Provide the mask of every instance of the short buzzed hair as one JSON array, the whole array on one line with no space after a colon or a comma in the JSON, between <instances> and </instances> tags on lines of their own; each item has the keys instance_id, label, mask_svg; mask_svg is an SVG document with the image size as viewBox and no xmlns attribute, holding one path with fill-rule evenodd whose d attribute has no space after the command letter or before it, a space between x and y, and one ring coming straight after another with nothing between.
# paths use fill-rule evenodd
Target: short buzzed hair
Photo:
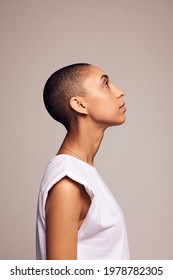
<instances>
[{"instance_id":1,"label":"short buzzed hair","mask_svg":"<svg viewBox=\"0 0 173 280\"><path fill-rule=\"evenodd\" d=\"M43 95L44 103L47 110L52 117L57 121L64 125L68 131L70 128L71 121L75 114L73 110L70 106L70 99L75 96L84 96L84 89L82 83L88 75L87 67L91 64L83 63L78 63L76 64L69 65L58 70L51 75L47 81L44 88Z\"/></svg>"}]
</instances>

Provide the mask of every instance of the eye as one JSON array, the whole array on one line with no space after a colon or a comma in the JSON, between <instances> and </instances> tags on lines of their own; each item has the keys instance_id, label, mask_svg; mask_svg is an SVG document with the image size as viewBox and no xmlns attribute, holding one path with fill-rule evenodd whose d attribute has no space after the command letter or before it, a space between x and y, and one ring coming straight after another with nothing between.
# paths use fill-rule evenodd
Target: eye
<instances>
[{"instance_id":1,"label":"eye","mask_svg":"<svg viewBox=\"0 0 173 280\"><path fill-rule=\"evenodd\" d=\"M109 87L109 80L106 80L105 82L105 86L108 87Z\"/></svg>"}]
</instances>

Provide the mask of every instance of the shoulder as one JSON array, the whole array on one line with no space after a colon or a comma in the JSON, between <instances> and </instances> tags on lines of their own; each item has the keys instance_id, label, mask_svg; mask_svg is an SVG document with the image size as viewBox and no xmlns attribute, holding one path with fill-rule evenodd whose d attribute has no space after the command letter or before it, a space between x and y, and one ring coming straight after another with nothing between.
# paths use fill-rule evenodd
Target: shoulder
<instances>
[{"instance_id":1,"label":"shoulder","mask_svg":"<svg viewBox=\"0 0 173 280\"><path fill-rule=\"evenodd\" d=\"M82 193L86 191L92 199L94 195L94 189L92 181L92 167L70 156L62 155L58 155L49 162L43 175L40 187L40 195L45 205L47 199L47 195L52 193L53 198L57 195L60 197L67 196L72 199L77 198L81 198Z\"/></svg>"},{"instance_id":2,"label":"shoulder","mask_svg":"<svg viewBox=\"0 0 173 280\"><path fill-rule=\"evenodd\" d=\"M68 155L59 155L50 160L49 162L44 173L42 181L42 185L46 184L46 185L55 181L55 180L60 181L63 177L67 176L76 181L82 184L86 184L84 183L88 181L91 171L91 167L89 167L89 165L84 162L73 157Z\"/></svg>"},{"instance_id":3,"label":"shoulder","mask_svg":"<svg viewBox=\"0 0 173 280\"><path fill-rule=\"evenodd\" d=\"M49 174L50 173L54 174L54 172L59 173L61 173L65 171L68 172L81 173L81 170L87 170L84 162L73 157L68 155L61 154L56 156L51 160L49 161L45 171L45 173Z\"/></svg>"},{"instance_id":4,"label":"shoulder","mask_svg":"<svg viewBox=\"0 0 173 280\"><path fill-rule=\"evenodd\" d=\"M46 205L46 212L47 212L51 209L59 209L69 211L81 212L83 207L83 187L78 183L74 181L67 177L64 177L54 185L51 189L48 194Z\"/></svg>"},{"instance_id":5,"label":"shoulder","mask_svg":"<svg viewBox=\"0 0 173 280\"><path fill-rule=\"evenodd\" d=\"M61 197L62 196L63 198L63 196L67 198L68 197L74 198L80 196L81 192L82 185L75 181L66 176L60 180L51 188L49 192L49 196L54 195Z\"/></svg>"}]
</instances>

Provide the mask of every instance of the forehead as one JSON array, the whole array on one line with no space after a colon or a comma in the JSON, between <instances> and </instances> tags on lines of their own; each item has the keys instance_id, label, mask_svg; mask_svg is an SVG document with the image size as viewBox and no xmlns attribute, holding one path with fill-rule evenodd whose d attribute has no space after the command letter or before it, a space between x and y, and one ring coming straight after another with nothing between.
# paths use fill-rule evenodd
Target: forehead
<instances>
[{"instance_id":1,"label":"forehead","mask_svg":"<svg viewBox=\"0 0 173 280\"><path fill-rule=\"evenodd\" d=\"M92 65L90 65L87 70L87 75L84 81L83 82L84 87L90 86L99 85L101 81L101 78L104 74L105 76L105 72L100 68Z\"/></svg>"},{"instance_id":2,"label":"forehead","mask_svg":"<svg viewBox=\"0 0 173 280\"><path fill-rule=\"evenodd\" d=\"M88 77L92 77L99 78L104 74L106 73L100 68L96 66L92 65L91 64L88 68Z\"/></svg>"}]
</instances>

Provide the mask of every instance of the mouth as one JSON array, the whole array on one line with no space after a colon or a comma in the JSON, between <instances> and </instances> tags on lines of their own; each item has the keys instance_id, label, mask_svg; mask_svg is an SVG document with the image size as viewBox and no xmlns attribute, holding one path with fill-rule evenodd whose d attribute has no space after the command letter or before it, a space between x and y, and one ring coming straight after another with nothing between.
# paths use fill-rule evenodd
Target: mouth
<instances>
[{"instance_id":1,"label":"mouth","mask_svg":"<svg viewBox=\"0 0 173 280\"><path fill-rule=\"evenodd\" d=\"M119 108L123 110L124 111L126 111L125 102L119 107Z\"/></svg>"},{"instance_id":2,"label":"mouth","mask_svg":"<svg viewBox=\"0 0 173 280\"><path fill-rule=\"evenodd\" d=\"M119 108L121 109L122 108L125 106L125 101Z\"/></svg>"}]
</instances>

